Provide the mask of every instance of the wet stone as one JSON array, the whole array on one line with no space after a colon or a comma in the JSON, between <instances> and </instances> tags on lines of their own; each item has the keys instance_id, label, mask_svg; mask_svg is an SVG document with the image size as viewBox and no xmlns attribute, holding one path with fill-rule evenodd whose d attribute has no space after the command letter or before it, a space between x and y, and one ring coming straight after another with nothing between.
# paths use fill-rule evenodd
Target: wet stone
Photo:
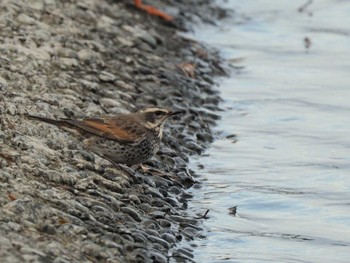
<instances>
[{"instance_id":1,"label":"wet stone","mask_svg":"<svg viewBox=\"0 0 350 263\"><path fill-rule=\"evenodd\" d=\"M159 237L159 235L158 231L157 231L153 229L146 229L145 232L149 235L156 236L154 237Z\"/></svg>"},{"instance_id":2,"label":"wet stone","mask_svg":"<svg viewBox=\"0 0 350 263\"><path fill-rule=\"evenodd\" d=\"M139 198L135 195L129 195L128 199L136 204L140 204L141 202Z\"/></svg>"},{"instance_id":3,"label":"wet stone","mask_svg":"<svg viewBox=\"0 0 350 263\"><path fill-rule=\"evenodd\" d=\"M152 187L148 187L145 191L144 193L147 194L149 194L153 197L164 198L164 196L160 193L158 189Z\"/></svg>"},{"instance_id":4,"label":"wet stone","mask_svg":"<svg viewBox=\"0 0 350 263\"><path fill-rule=\"evenodd\" d=\"M181 158L179 157L175 157L174 160L178 167L185 167L187 166L187 162Z\"/></svg>"},{"instance_id":5,"label":"wet stone","mask_svg":"<svg viewBox=\"0 0 350 263\"><path fill-rule=\"evenodd\" d=\"M160 186L159 189L159 193L165 197L169 196L168 195L167 188L163 186Z\"/></svg>"},{"instance_id":6,"label":"wet stone","mask_svg":"<svg viewBox=\"0 0 350 263\"><path fill-rule=\"evenodd\" d=\"M148 242L147 236L146 238L145 236L140 234L141 233L133 233L132 235L134 242L138 243L147 244Z\"/></svg>"},{"instance_id":7,"label":"wet stone","mask_svg":"<svg viewBox=\"0 0 350 263\"><path fill-rule=\"evenodd\" d=\"M152 242L157 243L163 247L163 248L168 249L170 248L170 244L166 241L158 237L150 235L149 237L148 235L148 240L150 240Z\"/></svg>"},{"instance_id":8,"label":"wet stone","mask_svg":"<svg viewBox=\"0 0 350 263\"><path fill-rule=\"evenodd\" d=\"M134 219L135 221L140 222L142 221L141 217L134 209L127 207L122 207L121 210L126 213Z\"/></svg>"},{"instance_id":9,"label":"wet stone","mask_svg":"<svg viewBox=\"0 0 350 263\"><path fill-rule=\"evenodd\" d=\"M151 202L152 205L158 207L158 208L162 208L163 207L168 208L169 206L166 202L159 198L153 198Z\"/></svg>"},{"instance_id":10,"label":"wet stone","mask_svg":"<svg viewBox=\"0 0 350 263\"><path fill-rule=\"evenodd\" d=\"M153 261L150 256L150 253L147 249L143 248L137 248L133 250L132 249L131 253L124 253L127 255L125 261L126 262L138 262L153 263Z\"/></svg>"},{"instance_id":11,"label":"wet stone","mask_svg":"<svg viewBox=\"0 0 350 263\"><path fill-rule=\"evenodd\" d=\"M153 220L145 220L142 222L142 226L143 225L145 229L149 230L153 229L152 230L158 229L159 228L159 224Z\"/></svg>"},{"instance_id":12,"label":"wet stone","mask_svg":"<svg viewBox=\"0 0 350 263\"><path fill-rule=\"evenodd\" d=\"M164 200L168 203L174 207L178 206L179 204L179 202L174 198L170 197L166 197Z\"/></svg>"},{"instance_id":13,"label":"wet stone","mask_svg":"<svg viewBox=\"0 0 350 263\"><path fill-rule=\"evenodd\" d=\"M188 249L182 248L180 248L175 251L174 250L173 256L175 259L178 255L182 261L183 260L185 259L189 261L192 261L193 255L192 256L192 251Z\"/></svg>"},{"instance_id":14,"label":"wet stone","mask_svg":"<svg viewBox=\"0 0 350 263\"><path fill-rule=\"evenodd\" d=\"M175 160L173 158L166 155L162 155L161 158L163 162L171 166L174 166L175 164Z\"/></svg>"},{"instance_id":15,"label":"wet stone","mask_svg":"<svg viewBox=\"0 0 350 263\"><path fill-rule=\"evenodd\" d=\"M171 186L173 187L169 188L169 192L174 194L177 195L181 193L181 189L180 191L179 187L175 186Z\"/></svg>"},{"instance_id":16,"label":"wet stone","mask_svg":"<svg viewBox=\"0 0 350 263\"><path fill-rule=\"evenodd\" d=\"M190 224L194 224L192 225L196 224L197 220L196 219L186 218L182 216L175 215L171 215L170 217L169 215L169 219L170 219L176 222Z\"/></svg>"},{"instance_id":17,"label":"wet stone","mask_svg":"<svg viewBox=\"0 0 350 263\"><path fill-rule=\"evenodd\" d=\"M154 218L157 219L162 219L164 218L166 214L160 211L153 211L155 212L151 212L149 215Z\"/></svg>"},{"instance_id":18,"label":"wet stone","mask_svg":"<svg viewBox=\"0 0 350 263\"><path fill-rule=\"evenodd\" d=\"M162 235L161 233L161 238L165 240L170 243L175 243L176 241L176 240L175 236L169 233L163 233Z\"/></svg>"},{"instance_id":19,"label":"wet stone","mask_svg":"<svg viewBox=\"0 0 350 263\"><path fill-rule=\"evenodd\" d=\"M195 142L191 140L185 142L185 147L189 149L194 151L199 154L202 152L203 152L204 149Z\"/></svg>"},{"instance_id":20,"label":"wet stone","mask_svg":"<svg viewBox=\"0 0 350 263\"><path fill-rule=\"evenodd\" d=\"M162 177L154 175L153 177L153 181L154 180L157 187L163 187L167 189L169 188L169 186L173 184L172 181L166 179Z\"/></svg>"},{"instance_id":21,"label":"wet stone","mask_svg":"<svg viewBox=\"0 0 350 263\"><path fill-rule=\"evenodd\" d=\"M163 263L167 263L168 261L167 257L160 253L160 252L153 250L151 252L150 250L150 255L152 260L154 261L152 262Z\"/></svg>"},{"instance_id":22,"label":"wet stone","mask_svg":"<svg viewBox=\"0 0 350 263\"><path fill-rule=\"evenodd\" d=\"M170 221L165 219L159 219L157 220L160 226L164 228L170 228L172 225Z\"/></svg>"},{"instance_id":23,"label":"wet stone","mask_svg":"<svg viewBox=\"0 0 350 263\"><path fill-rule=\"evenodd\" d=\"M189 239L193 239L198 235L199 231L197 229L190 227L186 227L182 232L182 234L186 236Z\"/></svg>"}]
</instances>

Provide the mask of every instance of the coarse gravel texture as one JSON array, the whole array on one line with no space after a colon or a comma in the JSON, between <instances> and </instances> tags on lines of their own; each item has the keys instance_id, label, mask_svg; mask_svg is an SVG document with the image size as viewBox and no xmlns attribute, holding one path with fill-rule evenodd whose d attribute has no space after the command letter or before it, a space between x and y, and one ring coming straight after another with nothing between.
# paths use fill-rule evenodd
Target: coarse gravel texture
<instances>
[{"instance_id":1,"label":"coarse gravel texture","mask_svg":"<svg viewBox=\"0 0 350 263\"><path fill-rule=\"evenodd\" d=\"M211 127L219 117L218 112L219 95L213 86L213 76L226 74L216 51L180 36L177 28L184 28L185 21L214 23L224 12L207 1L146 1L176 16L174 24L168 24L135 8L132 1L82 0L31 0L27 1L3 0L0 5L0 262L166 262L170 259L177 261L189 261L192 257L190 249L176 247L178 242L194 238L200 232L201 221L185 207L191 196L186 190L195 183L187 165L189 155L201 153L213 139ZM53 126L27 119L26 114L39 115L53 118L109 115L133 111L145 105L155 105L177 110L185 110L186 114L175 117L168 121L160 151L148 165L161 171L143 172L132 167L128 173L113 166L108 162L85 150L76 138Z\"/></svg>"}]
</instances>

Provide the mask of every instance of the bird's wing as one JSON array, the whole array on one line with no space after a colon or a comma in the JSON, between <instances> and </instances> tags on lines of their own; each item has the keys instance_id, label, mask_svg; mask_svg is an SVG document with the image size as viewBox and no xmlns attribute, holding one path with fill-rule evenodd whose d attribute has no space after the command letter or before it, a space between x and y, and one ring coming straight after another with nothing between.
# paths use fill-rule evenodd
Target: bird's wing
<instances>
[{"instance_id":1,"label":"bird's wing","mask_svg":"<svg viewBox=\"0 0 350 263\"><path fill-rule=\"evenodd\" d=\"M140 141L145 138L146 134L145 128L136 122L131 119L125 122L125 118L115 117L113 118L87 118L76 120L65 119L65 123L66 122L89 133L112 140L118 141L124 143L136 143Z\"/></svg>"}]
</instances>

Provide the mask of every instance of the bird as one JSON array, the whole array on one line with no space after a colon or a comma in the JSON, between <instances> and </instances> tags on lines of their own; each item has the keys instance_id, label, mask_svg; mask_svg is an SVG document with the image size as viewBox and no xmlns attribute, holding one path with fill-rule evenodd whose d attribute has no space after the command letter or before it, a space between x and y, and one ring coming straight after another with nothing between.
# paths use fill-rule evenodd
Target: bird
<instances>
[{"instance_id":1,"label":"bird","mask_svg":"<svg viewBox=\"0 0 350 263\"><path fill-rule=\"evenodd\" d=\"M142 0L134 0L134 5L138 8L145 11L151 15L157 16L168 22L173 21L174 18L173 17L158 9L152 6L148 5L144 5L142 2Z\"/></svg>"},{"instance_id":2,"label":"bird","mask_svg":"<svg viewBox=\"0 0 350 263\"><path fill-rule=\"evenodd\" d=\"M76 119L63 118L59 119L53 119L39 116L27 115L30 119L38 120L53 125L57 126L63 130L72 134L78 138L87 149L116 165L122 164L130 166L144 163L153 157L159 149L163 133L164 125L167 118L182 113L182 111L172 111L164 108L152 107L144 108L132 113L120 114L115 116L97 117L91 117Z\"/></svg>"}]
</instances>

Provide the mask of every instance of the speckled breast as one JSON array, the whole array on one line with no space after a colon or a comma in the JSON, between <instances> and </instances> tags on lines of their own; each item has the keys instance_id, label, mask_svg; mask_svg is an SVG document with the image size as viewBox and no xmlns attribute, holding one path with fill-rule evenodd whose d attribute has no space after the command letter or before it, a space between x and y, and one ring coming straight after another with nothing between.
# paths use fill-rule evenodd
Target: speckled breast
<instances>
[{"instance_id":1,"label":"speckled breast","mask_svg":"<svg viewBox=\"0 0 350 263\"><path fill-rule=\"evenodd\" d=\"M120 163L130 165L142 163L150 159L158 151L160 143L160 139L154 134L149 133L145 139L137 143L121 143L117 141L111 140L105 138L97 137L91 138L83 143L91 150L102 157L107 159L116 163Z\"/></svg>"}]
</instances>

